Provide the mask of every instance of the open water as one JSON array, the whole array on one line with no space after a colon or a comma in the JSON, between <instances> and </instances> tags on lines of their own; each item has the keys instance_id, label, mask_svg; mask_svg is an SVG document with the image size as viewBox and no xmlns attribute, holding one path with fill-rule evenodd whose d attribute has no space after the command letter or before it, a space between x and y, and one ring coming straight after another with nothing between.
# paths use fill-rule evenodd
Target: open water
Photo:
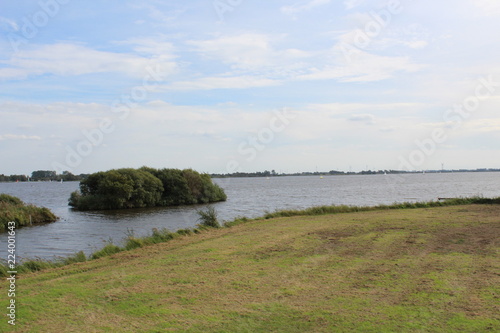
<instances>
[{"instance_id":1,"label":"open water","mask_svg":"<svg viewBox=\"0 0 500 333\"><path fill-rule=\"evenodd\" d=\"M221 220L231 220L238 216L255 217L260 216L267 212L284 209L301 209L322 205L354 205L367 206L408 201L423 201L436 200L440 197L466 197L471 196L500 197L500 173L486 172L484 173L452 173L385 175L326 176L322 178L318 176L214 179L225 191L228 196L228 201L214 204ZM178 229L194 227L198 223L196 211L204 206L194 206L108 211L79 212L71 209L67 203L70 193L78 189L79 182L32 182L30 183L0 183L0 193L7 193L19 197L25 202L49 208L60 218L57 222L36 226L19 228L16 235L17 255L22 258L39 258L51 259L58 256L66 256L82 250L88 254L104 246L106 241L111 240L118 245L132 230L136 236L150 235L153 228L167 228L173 231ZM0 253L7 253L6 234L0 235L0 246L5 247Z\"/></svg>"}]
</instances>

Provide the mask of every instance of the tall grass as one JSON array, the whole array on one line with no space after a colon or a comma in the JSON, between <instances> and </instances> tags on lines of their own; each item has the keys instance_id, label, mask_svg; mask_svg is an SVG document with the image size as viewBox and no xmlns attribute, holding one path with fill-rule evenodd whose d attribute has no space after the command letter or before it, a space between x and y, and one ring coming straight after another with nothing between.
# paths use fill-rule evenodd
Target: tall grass
<instances>
[{"instance_id":1,"label":"tall grass","mask_svg":"<svg viewBox=\"0 0 500 333\"><path fill-rule=\"evenodd\" d=\"M130 233L126 239L125 242L124 250L130 250L150 245L169 241L181 235L186 235L191 233L191 230L187 231L185 229L179 230L175 233L171 232L167 229L161 229L159 230L155 228L152 231L152 235L144 237L135 237L133 233Z\"/></svg>"},{"instance_id":2,"label":"tall grass","mask_svg":"<svg viewBox=\"0 0 500 333\"><path fill-rule=\"evenodd\" d=\"M418 202L411 202L395 203L391 205L363 206L355 206L339 205L311 207L303 210L281 210L274 212L266 213L263 218L267 219L280 217L303 216L308 216L332 214L380 210L404 209L427 208L458 205L477 204L500 204L500 198L492 198L494 199L479 197L470 197L468 198L453 198L440 201Z\"/></svg>"},{"instance_id":3,"label":"tall grass","mask_svg":"<svg viewBox=\"0 0 500 333\"><path fill-rule=\"evenodd\" d=\"M64 258L60 258L54 261L51 261L39 258L31 259L26 260L16 266L15 270L20 274L39 271L44 270L50 268L54 268L85 261L89 260L83 251L79 251L73 255ZM0 259L0 277L4 277L8 276L7 271L12 271L12 269L8 269L5 259Z\"/></svg>"},{"instance_id":4,"label":"tall grass","mask_svg":"<svg viewBox=\"0 0 500 333\"><path fill-rule=\"evenodd\" d=\"M59 219L49 209L42 207L38 207L31 205L27 205L22 201L19 198L5 194L0 194L0 231L6 230L7 224L10 222L15 222L17 227L29 225L33 224L53 222Z\"/></svg>"}]
</instances>

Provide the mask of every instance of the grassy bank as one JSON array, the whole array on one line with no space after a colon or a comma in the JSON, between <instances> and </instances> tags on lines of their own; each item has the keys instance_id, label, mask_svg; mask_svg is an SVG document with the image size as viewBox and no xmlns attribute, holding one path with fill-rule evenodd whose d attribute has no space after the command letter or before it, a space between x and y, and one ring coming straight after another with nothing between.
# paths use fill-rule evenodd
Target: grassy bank
<instances>
[{"instance_id":1,"label":"grassy bank","mask_svg":"<svg viewBox=\"0 0 500 333\"><path fill-rule=\"evenodd\" d=\"M197 234L212 228L231 227L251 221L281 217L304 216L311 216L369 211L426 208L461 205L480 204L500 204L500 198L468 197L470 198L454 198L440 201L420 202L406 202L389 205L365 206L351 206L343 205L321 206L313 207L302 210L280 210L270 213L266 213L263 217L254 219L249 219L245 217L240 217L233 220L224 222L222 225L218 219L217 212L213 206L209 206L206 211L198 211L200 224L196 228L188 229L183 229L172 232L167 229L157 230L155 228L150 236L142 237L136 237L133 233L128 235L124 240L125 246L119 246L111 242L99 250L87 256L81 251L74 254L74 255L56 260L37 259L26 259L18 263L16 270L19 274L41 271L47 269L60 267L78 262L82 262L97 259L120 252L160 243L167 242L181 236ZM5 260L0 259L0 277L4 277L8 276L8 268ZM14 199L20 202L18 198L12 198Z\"/></svg>"},{"instance_id":2,"label":"grassy bank","mask_svg":"<svg viewBox=\"0 0 500 333\"><path fill-rule=\"evenodd\" d=\"M310 216L320 215L346 213L368 211L384 210L403 209L427 208L448 206L476 204L500 204L500 198L466 197L468 198L452 198L443 200L424 202L405 202L388 205L364 206L350 206L346 205L332 206L321 206L313 207L302 210L281 210L265 214L264 218L269 219L269 218L297 216L312 215Z\"/></svg>"},{"instance_id":3,"label":"grassy bank","mask_svg":"<svg viewBox=\"0 0 500 333\"><path fill-rule=\"evenodd\" d=\"M188 236L180 235L168 242L121 252L95 260L21 276L17 282L17 332L158 332L171 331L194 332L438 332L492 332L500 330L500 262L499 258L500 206L487 204L427 208L374 210L333 215L315 215L262 219ZM11 330L5 317L0 323L0 331ZM0 306L5 309L8 300L3 296ZM0 293L6 295L6 284L2 284Z\"/></svg>"},{"instance_id":4,"label":"grassy bank","mask_svg":"<svg viewBox=\"0 0 500 333\"><path fill-rule=\"evenodd\" d=\"M0 231L4 231L6 229L7 223L13 221L16 223L16 227L29 225L33 224L53 222L57 220L57 218L49 209L42 207L38 207L31 205L27 205L18 198L5 194L0 194Z\"/></svg>"}]
</instances>

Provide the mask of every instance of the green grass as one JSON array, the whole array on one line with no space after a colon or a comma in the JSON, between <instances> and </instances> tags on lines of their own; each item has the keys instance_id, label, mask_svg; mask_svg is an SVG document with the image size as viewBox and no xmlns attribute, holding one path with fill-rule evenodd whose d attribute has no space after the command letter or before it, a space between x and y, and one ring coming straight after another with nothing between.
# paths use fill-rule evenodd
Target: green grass
<instances>
[{"instance_id":1,"label":"green grass","mask_svg":"<svg viewBox=\"0 0 500 333\"><path fill-rule=\"evenodd\" d=\"M82 251L72 256L54 261L41 259L39 258L26 260L18 265L17 270L20 273L39 271L50 268L60 267L71 263L97 259L120 252L169 241L179 236L185 236L199 233L214 228L220 228L221 224L218 220L217 212L213 206L209 206L206 210L198 210L199 219L200 223L197 228L191 229L181 229L171 233L168 229L159 230L154 228L151 236L141 237L137 238L131 230L125 240L125 246L121 247L109 241L107 245L101 249L93 253L87 258ZM343 205L321 206L313 207L302 210L281 210L271 213L265 214L262 218L250 219L243 217L238 217L231 221L224 222L223 226L228 228L251 221L262 219L267 219L281 217L304 216L311 216L369 211L400 209L410 209L475 204L500 204L500 198L468 197L470 198L454 198L443 201L418 202L414 203L409 202L397 203L390 205L364 206L351 206ZM16 205L23 205L22 201L18 198L6 195L0 195L0 201L8 202ZM6 277L8 269L4 259L0 259L0 277ZM464 240L456 240L460 242Z\"/></svg>"},{"instance_id":2,"label":"green grass","mask_svg":"<svg viewBox=\"0 0 500 333\"><path fill-rule=\"evenodd\" d=\"M308 215L247 221L228 228L211 229L186 236L178 235L169 241L120 252L98 259L22 275L17 282L17 332L268 332L500 332L500 242L500 205L483 204L405 209L374 210L332 215ZM0 323L0 332L13 331L4 318ZM5 295L7 285L2 283L0 293ZM0 306L5 309L7 300L3 296Z\"/></svg>"},{"instance_id":3,"label":"green grass","mask_svg":"<svg viewBox=\"0 0 500 333\"><path fill-rule=\"evenodd\" d=\"M418 202L411 202L395 203L391 205L363 206L334 205L330 206L321 206L313 207L302 210L278 210L278 211L265 214L263 218L289 217L294 216L313 215L311 216L319 215L345 213L380 210L399 209L405 209L426 208L448 206L474 204L500 204L500 198L466 197L468 198L453 198L440 201Z\"/></svg>"},{"instance_id":4,"label":"green grass","mask_svg":"<svg viewBox=\"0 0 500 333\"><path fill-rule=\"evenodd\" d=\"M58 219L49 209L42 207L38 207L31 205L27 205L18 198L5 194L0 194L0 231L3 231L7 229L8 222L15 222L16 227L25 226L33 224L53 222Z\"/></svg>"}]
</instances>

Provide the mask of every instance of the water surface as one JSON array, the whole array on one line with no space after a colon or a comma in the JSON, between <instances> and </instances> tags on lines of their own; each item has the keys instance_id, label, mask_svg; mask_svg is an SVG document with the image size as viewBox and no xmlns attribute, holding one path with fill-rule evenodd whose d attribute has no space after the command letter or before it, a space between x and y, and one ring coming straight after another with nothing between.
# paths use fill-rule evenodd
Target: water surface
<instances>
[{"instance_id":1,"label":"water surface","mask_svg":"<svg viewBox=\"0 0 500 333\"><path fill-rule=\"evenodd\" d=\"M263 215L267 211L274 211L280 209L301 209L321 205L373 205L407 201L422 201L435 200L440 197L462 197L481 195L485 197L500 197L500 173L444 173L440 174L377 175L331 176L280 177L262 178L231 178L213 180L225 189L228 201L214 204L222 220L231 220L238 216L256 217ZM139 236L150 235L152 228L167 228L173 231L182 228L189 228L198 224L196 211L204 206L192 206L111 211L80 212L72 210L67 204L70 193L78 188L79 182L37 182L33 183L0 183L0 192L17 196L27 203L48 207L61 219L57 222L38 226L19 228L17 234L17 254L23 258L66 256L83 249L87 254L102 247L110 238L118 244L130 231ZM1 246L6 247L6 234L0 234ZM7 252L0 249L0 253Z\"/></svg>"}]
</instances>

